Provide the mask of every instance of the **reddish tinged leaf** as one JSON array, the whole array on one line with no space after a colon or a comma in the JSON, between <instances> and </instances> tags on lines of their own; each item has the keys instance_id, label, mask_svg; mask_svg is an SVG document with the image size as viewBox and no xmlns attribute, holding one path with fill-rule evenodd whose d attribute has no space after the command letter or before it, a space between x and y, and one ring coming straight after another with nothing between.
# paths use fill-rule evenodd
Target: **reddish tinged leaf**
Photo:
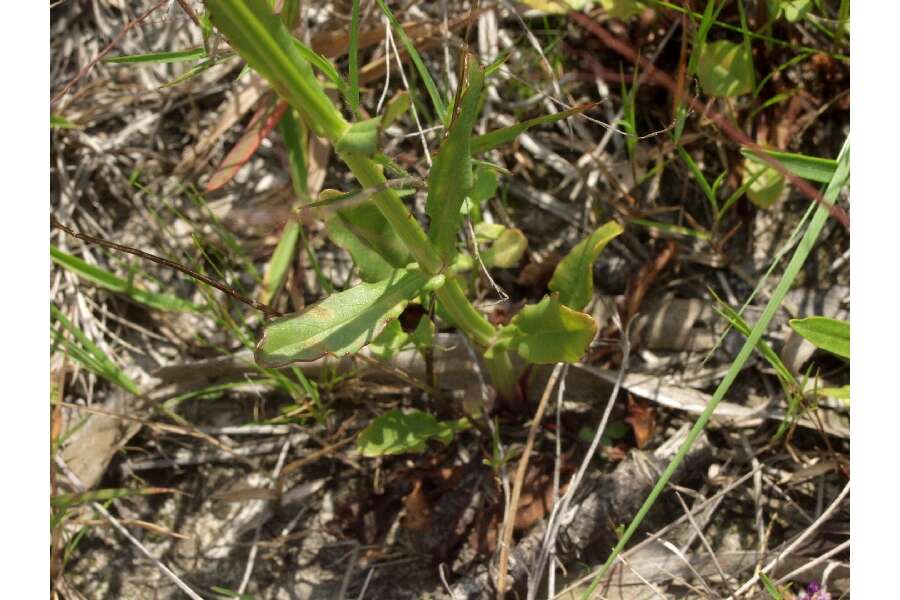
<instances>
[{"instance_id":1,"label":"reddish tinged leaf","mask_svg":"<svg viewBox=\"0 0 900 600\"><path fill-rule=\"evenodd\" d=\"M416 480L413 489L403 500L405 511L405 517L402 525L407 529L414 531L426 531L431 525L431 508L423 490L421 480Z\"/></svg>"},{"instance_id":2,"label":"reddish tinged leaf","mask_svg":"<svg viewBox=\"0 0 900 600\"><path fill-rule=\"evenodd\" d=\"M252 157L261 143L278 123L284 114L288 106L287 101L281 100L273 107L268 103L261 107L255 114L243 135L231 149L213 174L204 191L211 192L220 189L230 181L244 164Z\"/></svg>"},{"instance_id":3,"label":"reddish tinged leaf","mask_svg":"<svg viewBox=\"0 0 900 600\"><path fill-rule=\"evenodd\" d=\"M633 395L629 394L627 408L629 416L625 418L625 422L629 423L632 427L638 448L643 448L650 440L655 432L657 423L655 412L649 404L642 400L636 399Z\"/></svg>"}]
</instances>

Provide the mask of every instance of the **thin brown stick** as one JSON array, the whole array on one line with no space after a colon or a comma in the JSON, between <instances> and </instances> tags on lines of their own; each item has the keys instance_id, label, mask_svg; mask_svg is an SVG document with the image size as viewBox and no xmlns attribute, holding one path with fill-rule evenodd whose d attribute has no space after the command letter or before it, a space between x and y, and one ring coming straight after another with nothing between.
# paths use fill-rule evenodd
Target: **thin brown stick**
<instances>
[{"instance_id":1,"label":"thin brown stick","mask_svg":"<svg viewBox=\"0 0 900 600\"><path fill-rule=\"evenodd\" d=\"M78 232L60 223L55 217L51 214L51 225L56 228L76 238L86 242L96 244L114 250L131 254L176 270L196 279L221 291L241 302L261 311L269 316L282 316L282 313L266 305L247 297L226 285L207 276L192 270L178 263L137 249Z\"/></svg>"},{"instance_id":2,"label":"thin brown stick","mask_svg":"<svg viewBox=\"0 0 900 600\"><path fill-rule=\"evenodd\" d=\"M548 381L529 429L527 440L523 453L518 463L513 488L500 539L499 569L497 583L497 594L501 599L505 596L509 554L512 542L513 528L518 505L532 448L549 399L564 367L564 363L558 363L552 372Z\"/></svg>"},{"instance_id":3,"label":"thin brown stick","mask_svg":"<svg viewBox=\"0 0 900 600\"><path fill-rule=\"evenodd\" d=\"M742 131L737 128L722 115L710 109L699 99L692 96L687 100L694 111L704 115L737 144L747 147L754 155L786 177L796 188L810 199L827 207L821 194L808 182L790 172L782 163L765 152L763 147L756 143ZM637 64L647 75L650 80L666 88L671 94L678 94L679 87L673 78L659 69L641 55L626 42L617 38L597 23L584 14L570 10L568 17L592 33L608 47L630 61ZM850 227L849 216L845 210L835 204L828 208L830 215L848 230ZM582 53L583 57L592 62L596 62L593 58Z\"/></svg>"}]
</instances>

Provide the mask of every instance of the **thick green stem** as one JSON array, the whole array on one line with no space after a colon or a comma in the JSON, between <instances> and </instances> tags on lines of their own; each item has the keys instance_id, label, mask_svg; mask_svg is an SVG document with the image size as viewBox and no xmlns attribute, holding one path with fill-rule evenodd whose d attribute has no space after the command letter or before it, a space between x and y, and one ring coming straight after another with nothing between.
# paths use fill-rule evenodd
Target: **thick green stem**
<instances>
[{"instance_id":1,"label":"thick green stem","mask_svg":"<svg viewBox=\"0 0 900 600\"><path fill-rule=\"evenodd\" d=\"M507 351L494 351L490 357L486 356L485 359L494 386L499 396L503 398L512 399L516 398L518 378L516 370Z\"/></svg>"}]
</instances>

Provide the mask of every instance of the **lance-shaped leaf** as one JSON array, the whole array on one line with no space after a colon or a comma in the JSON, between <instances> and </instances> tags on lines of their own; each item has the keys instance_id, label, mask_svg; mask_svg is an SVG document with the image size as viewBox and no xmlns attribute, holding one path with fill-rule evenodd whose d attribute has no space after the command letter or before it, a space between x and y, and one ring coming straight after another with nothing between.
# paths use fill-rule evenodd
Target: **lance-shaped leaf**
<instances>
[{"instance_id":1,"label":"lance-shaped leaf","mask_svg":"<svg viewBox=\"0 0 900 600\"><path fill-rule=\"evenodd\" d=\"M828 351L844 358L850 359L850 324L846 321L817 316L800 319L793 319L789 321L790 326L799 334L818 348Z\"/></svg>"},{"instance_id":2,"label":"lance-shaped leaf","mask_svg":"<svg viewBox=\"0 0 900 600\"><path fill-rule=\"evenodd\" d=\"M362 283L348 290L334 294L299 313L275 319L267 325L256 350L256 362L262 367L277 368L293 362L316 360L327 353L339 357L355 353L378 336L389 321L398 317L411 299L424 292L436 289L443 284L444 276L431 277L421 272L398 269L388 278L375 283Z\"/></svg>"},{"instance_id":3,"label":"lance-shaped leaf","mask_svg":"<svg viewBox=\"0 0 900 600\"><path fill-rule=\"evenodd\" d=\"M527 306L512 319L511 323L502 329L492 351L514 350L526 361L533 364L551 364L561 362L574 363L581 359L597 331L597 325L591 316L568 308L560 303L558 293L546 297L538 304Z\"/></svg>"},{"instance_id":4,"label":"lance-shaped leaf","mask_svg":"<svg viewBox=\"0 0 900 600\"><path fill-rule=\"evenodd\" d=\"M523 132L535 126L554 123L580 113L596 105L596 103L588 103L579 105L567 110L534 118L511 126L495 130L473 138L470 144L471 155L477 155L499 147L514 140Z\"/></svg>"},{"instance_id":5,"label":"lance-shaped leaf","mask_svg":"<svg viewBox=\"0 0 900 600\"><path fill-rule=\"evenodd\" d=\"M446 136L434 161L428 180L426 211L430 218L429 236L442 258L449 261L455 253L455 244L461 218L460 210L463 202L473 185L472 162L470 154L470 138L478 112L478 107L484 79L483 72L475 56L465 55L463 72L454 109L454 116Z\"/></svg>"},{"instance_id":6,"label":"lance-shaped leaf","mask_svg":"<svg viewBox=\"0 0 900 600\"><path fill-rule=\"evenodd\" d=\"M557 266L548 287L553 291L559 292L560 300L565 305L578 310L582 309L589 303L593 293L593 264L601 251L611 240L623 232L622 226L616 222L609 221L575 246L570 252Z\"/></svg>"},{"instance_id":7,"label":"lance-shaped leaf","mask_svg":"<svg viewBox=\"0 0 900 600\"><path fill-rule=\"evenodd\" d=\"M810 156L801 154L766 150L767 154L780 161L784 167L797 176L813 181L827 184L831 179L837 167L837 160ZM745 158L766 166L749 148L742 148L741 152Z\"/></svg>"}]
</instances>

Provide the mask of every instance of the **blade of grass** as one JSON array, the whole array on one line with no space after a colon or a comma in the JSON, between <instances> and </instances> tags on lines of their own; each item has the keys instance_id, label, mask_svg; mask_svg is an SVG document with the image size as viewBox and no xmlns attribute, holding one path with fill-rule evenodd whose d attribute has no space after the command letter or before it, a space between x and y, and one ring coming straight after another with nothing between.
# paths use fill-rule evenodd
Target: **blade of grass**
<instances>
[{"instance_id":1,"label":"blade of grass","mask_svg":"<svg viewBox=\"0 0 900 600\"><path fill-rule=\"evenodd\" d=\"M133 395L140 395L140 387L97 346L92 342L82 330L70 322L54 303L50 303L51 315L74 339L70 338L57 328L51 328L54 345L63 344L72 358L97 375L121 387Z\"/></svg>"},{"instance_id":2,"label":"blade of grass","mask_svg":"<svg viewBox=\"0 0 900 600\"><path fill-rule=\"evenodd\" d=\"M388 19L394 32L400 39L410 56L419 75L423 82L429 95L434 109L445 127L449 127L450 121L450 116L435 83L414 44L384 0L375 0L379 7Z\"/></svg>"},{"instance_id":3,"label":"blade of grass","mask_svg":"<svg viewBox=\"0 0 900 600\"><path fill-rule=\"evenodd\" d=\"M200 47L182 50L134 55L127 55L105 58L102 62L117 64L140 64L144 63L157 64L182 62L204 58L208 55L204 47Z\"/></svg>"},{"instance_id":4,"label":"blade of grass","mask_svg":"<svg viewBox=\"0 0 900 600\"><path fill-rule=\"evenodd\" d=\"M687 227L661 222L644 219L630 219L629 222L647 227L651 229L657 229L674 235L692 237L696 239L707 241L710 239L710 235L704 231L694 229Z\"/></svg>"},{"instance_id":5,"label":"blade of grass","mask_svg":"<svg viewBox=\"0 0 900 600\"><path fill-rule=\"evenodd\" d=\"M767 154L778 160L789 170L796 175L805 179L822 183L830 182L838 163L832 159L809 156L803 154L766 150ZM759 158L752 152L742 147L741 152L743 156L762 164Z\"/></svg>"},{"instance_id":6,"label":"blade of grass","mask_svg":"<svg viewBox=\"0 0 900 600\"><path fill-rule=\"evenodd\" d=\"M676 148L680 157L688 167L704 193L713 211L713 214L718 214L719 210L714 191L705 177L699 167L687 151L679 144Z\"/></svg>"},{"instance_id":7,"label":"blade of grass","mask_svg":"<svg viewBox=\"0 0 900 600\"><path fill-rule=\"evenodd\" d=\"M663 473L604 564L581 599L588 600L633 535L703 430L719 403L728 391L755 348L808 257L829 215L828 208L835 200L849 178L850 141L848 136L838 158L838 167L824 195L824 202L816 206L816 211L778 285L759 320L750 333L741 350L713 395L707 407L697 420L684 442Z\"/></svg>"},{"instance_id":8,"label":"blade of grass","mask_svg":"<svg viewBox=\"0 0 900 600\"><path fill-rule=\"evenodd\" d=\"M473 156L489 151L514 140L520 134L532 127L545 124L551 124L583 112L597 105L597 103L592 102L578 105L569 109L552 114L543 115L511 126L491 131L481 135L473 137L470 142L470 149Z\"/></svg>"},{"instance_id":9,"label":"blade of grass","mask_svg":"<svg viewBox=\"0 0 900 600\"><path fill-rule=\"evenodd\" d=\"M157 310L177 312L194 312L199 313L205 311L204 307L168 294L150 292L136 287L131 280L127 281L101 268L92 265L51 245L50 252L52 261L82 278L110 291L124 294L134 301Z\"/></svg>"}]
</instances>

